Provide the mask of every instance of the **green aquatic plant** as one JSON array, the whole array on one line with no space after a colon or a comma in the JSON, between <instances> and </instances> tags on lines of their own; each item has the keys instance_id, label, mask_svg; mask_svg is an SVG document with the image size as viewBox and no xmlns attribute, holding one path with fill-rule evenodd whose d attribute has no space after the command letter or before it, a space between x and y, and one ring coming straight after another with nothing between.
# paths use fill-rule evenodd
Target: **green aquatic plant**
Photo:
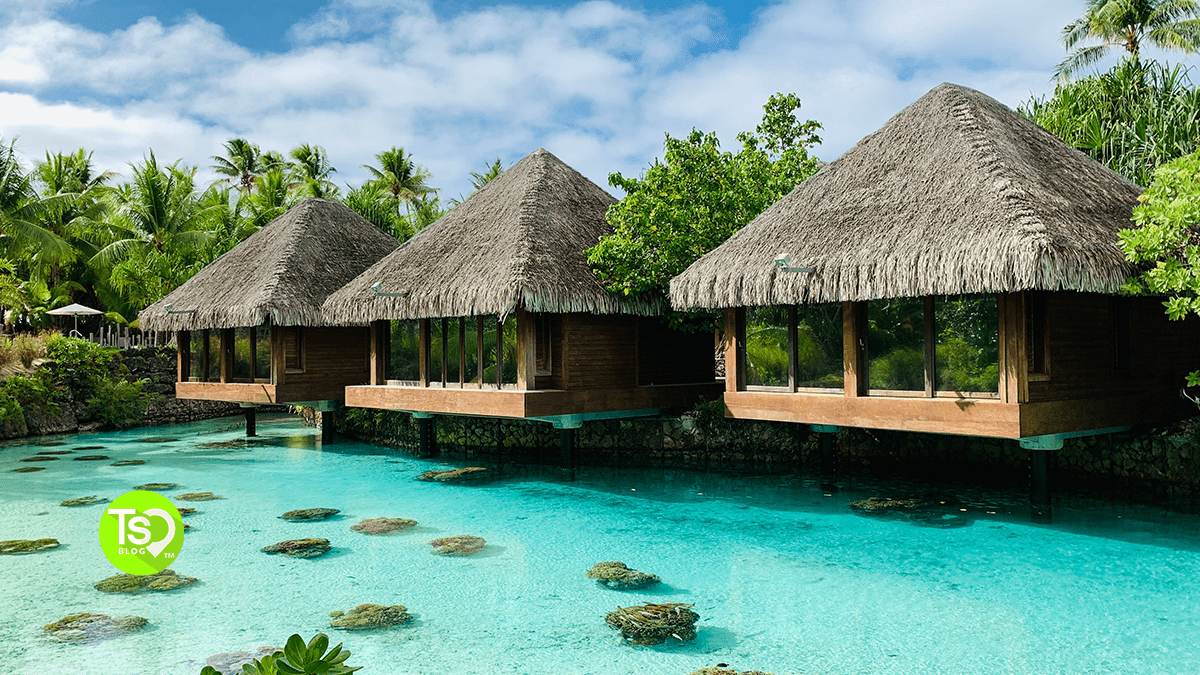
<instances>
[{"instance_id":1,"label":"green aquatic plant","mask_svg":"<svg viewBox=\"0 0 1200 675\"><path fill-rule=\"evenodd\" d=\"M109 577L95 584L94 588L99 591L113 593L138 593L145 590L154 591L166 591L188 586L197 582L197 578L183 576L170 569L166 569L154 574L146 575L120 574Z\"/></svg>"},{"instance_id":2,"label":"green aquatic plant","mask_svg":"<svg viewBox=\"0 0 1200 675\"><path fill-rule=\"evenodd\" d=\"M483 538L471 535L460 535L436 539L429 542L434 548L434 553L447 556L464 556L473 554L483 548L487 544Z\"/></svg>"},{"instance_id":3,"label":"green aquatic plant","mask_svg":"<svg viewBox=\"0 0 1200 675\"><path fill-rule=\"evenodd\" d=\"M347 675L362 669L345 665L352 652L345 650L340 643L327 651L329 640L327 635L319 633L310 640L306 645L299 634L293 634L288 640L283 650L263 657L243 666L243 675ZM199 675L222 675L218 670L206 665Z\"/></svg>"}]
</instances>

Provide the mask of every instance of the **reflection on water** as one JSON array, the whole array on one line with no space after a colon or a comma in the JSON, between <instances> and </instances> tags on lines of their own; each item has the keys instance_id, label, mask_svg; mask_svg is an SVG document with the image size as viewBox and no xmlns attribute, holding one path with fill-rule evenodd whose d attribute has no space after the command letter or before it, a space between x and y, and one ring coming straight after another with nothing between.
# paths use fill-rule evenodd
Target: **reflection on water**
<instances>
[{"instance_id":1,"label":"reflection on water","mask_svg":"<svg viewBox=\"0 0 1200 675\"><path fill-rule=\"evenodd\" d=\"M1058 494L1051 525L1031 523L1027 489L856 477L825 484L817 477L729 475L666 469L576 468L574 481L563 480L557 466L502 466L498 480L471 486L417 482L416 474L456 465L347 441L323 447L316 433L291 418L263 415L257 439L243 439L240 419L38 441L104 447L108 462L49 462L41 473L8 472L42 446L7 444L0 452L0 539L59 538L63 546L41 554L0 557L0 657L11 672L123 674L197 673L208 656L281 643L290 633L328 631L328 613L366 602L405 605L417 620L399 629L339 634L366 675L377 673L685 673L721 662L778 673L1191 673L1200 656L1200 522L1195 515L1071 494ZM94 494L110 498L147 483L176 483L165 495L210 491L226 498L199 503L175 570L202 581L179 591L123 596L98 593L91 585L113 573L96 540L101 505L64 509L59 501ZM607 610L644 602L688 602L701 617L695 642L651 647L625 646L602 621ZM86 648L47 642L39 626L80 611L146 616L150 628ZM612 591L584 577L585 570L608 559L660 576L664 583L641 591ZM261 554L264 545L302 537L329 538L334 550L318 559L299 560ZM484 537L488 543L479 555L457 559L432 555L428 540L464 534ZM420 526L396 535L368 536L349 531L349 524L373 517L413 518ZM856 513L849 504L871 497L914 500L922 506L907 512ZM292 524L276 517L287 510L316 507L341 508L341 519ZM142 466L112 466L113 461L143 459Z\"/></svg>"}]
</instances>

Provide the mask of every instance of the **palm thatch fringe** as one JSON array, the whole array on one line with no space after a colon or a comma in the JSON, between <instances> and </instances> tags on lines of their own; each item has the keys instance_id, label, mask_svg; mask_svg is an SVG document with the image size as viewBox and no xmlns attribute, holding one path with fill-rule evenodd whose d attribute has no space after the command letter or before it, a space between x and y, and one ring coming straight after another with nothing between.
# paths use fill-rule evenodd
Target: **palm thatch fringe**
<instances>
[{"instance_id":1,"label":"palm thatch fringe","mask_svg":"<svg viewBox=\"0 0 1200 675\"><path fill-rule=\"evenodd\" d=\"M519 307L534 312L575 312L657 314L665 308L665 303L630 300L606 292L588 265L583 251L596 244L600 237L611 232L604 215L615 199L550 153L541 148L527 156L327 299L324 305L326 321L337 323L496 314L504 317ZM377 283L386 297L370 290Z\"/></svg>"},{"instance_id":2,"label":"palm thatch fringe","mask_svg":"<svg viewBox=\"0 0 1200 675\"><path fill-rule=\"evenodd\" d=\"M142 329L168 331L229 328L270 324L284 326L325 326L321 305L329 294L345 284L370 265L397 248L398 242L339 202L321 199L306 199L214 261L161 300L139 313Z\"/></svg>"},{"instance_id":3,"label":"palm thatch fringe","mask_svg":"<svg viewBox=\"0 0 1200 675\"><path fill-rule=\"evenodd\" d=\"M978 91L944 83L924 96L800 186L672 281L670 299L674 308L718 308L1039 289L1117 292L1130 271L1117 244L1117 230L1127 226L1141 189L1072 148L1028 120ZM778 254L790 254L790 266L814 268L812 273L783 271L773 263Z\"/></svg>"}]
</instances>

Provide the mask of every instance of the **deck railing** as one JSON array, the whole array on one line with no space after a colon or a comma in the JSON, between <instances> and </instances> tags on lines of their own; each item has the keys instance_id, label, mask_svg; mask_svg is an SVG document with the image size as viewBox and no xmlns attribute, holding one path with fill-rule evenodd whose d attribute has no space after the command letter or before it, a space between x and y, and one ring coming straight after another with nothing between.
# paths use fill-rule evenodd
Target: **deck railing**
<instances>
[{"instance_id":1,"label":"deck railing","mask_svg":"<svg viewBox=\"0 0 1200 675\"><path fill-rule=\"evenodd\" d=\"M123 349L151 347L175 346L175 333L154 331L144 332L122 326L106 327L101 328L98 334L89 333L80 337L98 345Z\"/></svg>"}]
</instances>

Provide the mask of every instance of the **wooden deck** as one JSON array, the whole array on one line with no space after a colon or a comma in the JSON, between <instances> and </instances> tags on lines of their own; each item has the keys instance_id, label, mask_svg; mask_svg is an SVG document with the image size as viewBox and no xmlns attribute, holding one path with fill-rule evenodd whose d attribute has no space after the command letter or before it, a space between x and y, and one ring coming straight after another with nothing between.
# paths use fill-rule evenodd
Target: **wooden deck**
<instances>
[{"instance_id":1,"label":"wooden deck","mask_svg":"<svg viewBox=\"0 0 1200 675\"><path fill-rule=\"evenodd\" d=\"M273 385L268 382L245 383L197 382L176 382L176 397L182 399L191 399L264 404L284 404L314 401L341 400L345 398L345 387L340 385L324 385L308 383L296 384Z\"/></svg>"},{"instance_id":2,"label":"wooden deck","mask_svg":"<svg viewBox=\"0 0 1200 675\"><path fill-rule=\"evenodd\" d=\"M519 418L534 418L655 409L690 407L703 398L712 399L720 395L723 385L719 381L714 383L569 390L535 390L483 388L429 387L398 385L347 386L345 396L347 406L445 414Z\"/></svg>"}]
</instances>

